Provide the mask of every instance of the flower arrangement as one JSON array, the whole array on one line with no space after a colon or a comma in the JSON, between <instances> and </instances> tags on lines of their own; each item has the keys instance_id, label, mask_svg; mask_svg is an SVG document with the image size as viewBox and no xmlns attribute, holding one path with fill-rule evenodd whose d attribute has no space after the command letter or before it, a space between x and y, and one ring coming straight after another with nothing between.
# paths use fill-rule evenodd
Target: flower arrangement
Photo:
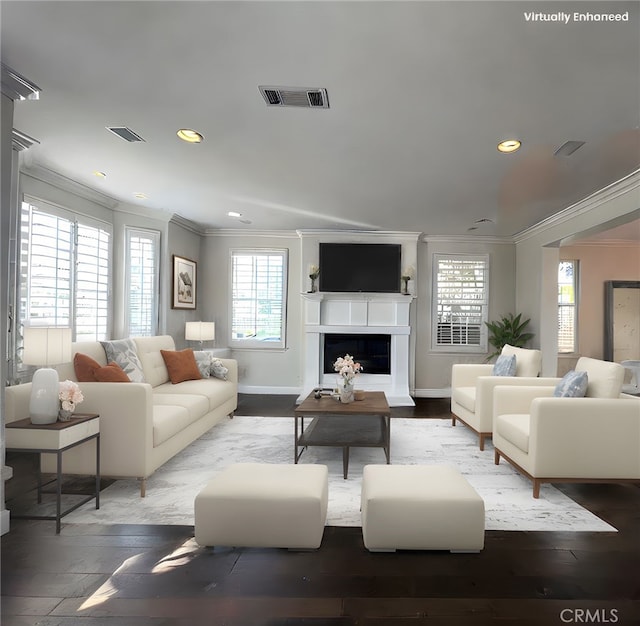
<instances>
[{"instance_id":1,"label":"flower arrangement","mask_svg":"<svg viewBox=\"0 0 640 626\"><path fill-rule=\"evenodd\" d=\"M354 379L363 369L360 363L354 361L354 359L351 355L347 354L343 357L339 357L334 363L334 369L340 376L343 380L344 384L352 384Z\"/></svg>"},{"instance_id":2,"label":"flower arrangement","mask_svg":"<svg viewBox=\"0 0 640 626\"><path fill-rule=\"evenodd\" d=\"M70 380L66 380L59 383L59 392L58 396L61 403L61 410L73 412L75 409L77 404L81 403L84 399L83 395L77 383Z\"/></svg>"}]
</instances>

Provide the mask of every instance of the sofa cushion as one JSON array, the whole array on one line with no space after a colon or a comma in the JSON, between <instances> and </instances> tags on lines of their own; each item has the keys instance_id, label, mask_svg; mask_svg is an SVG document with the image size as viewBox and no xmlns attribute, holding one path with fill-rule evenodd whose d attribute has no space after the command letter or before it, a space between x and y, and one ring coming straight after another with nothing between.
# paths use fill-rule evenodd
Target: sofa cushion
<instances>
[{"instance_id":1,"label":"sofa cushion","mask_svg":"<svg viewBox=\"0 0 640 626\"><path fill-rule=\"evenodd\" d=\"M494 427L498 434L524 452L528 454L529 445L530 416L526 414L504 414L496 417Z\"/></svg>"},{"instance_id":2,"label":"sofa cushion","mask_svg":"<svg viewBox=\"0 0 640 626\"><path fill-rule=\"evenodd\" d=\"M205 396L209 403L209 410L213 410L217 408L226 401L236 396L236 385L229 381L224 381L214 378L209 378L182 382L175 385L169 384L160 385L153 390L154 397L158 394L187 394L197 396Z\"/></svg>"},{"instance_id":3,"label":"sofa cushion","mask_svg":"<svg viewBox=\"0 0 640 626\"><path fill-rule=\"evenodd\" d=\"M111 362L103 366L87 355L79 353L74 354L74 368L78 382L131 382L129 378L122 368L116 362Z\"/></svg>"},{"instance_id":4,"label":"sofa cushion","mask_svg":"<svg viewBox=\"0 0 640 626\"><path fill-rule=\"evenodd\" d=\"M587 389L588 381L588 376L586 371L577 372L573 370L569 370L556 386L553 393L553 397L584 397Z\"/></svg>"},{"instance_id":5,"label":"sofa cushion","mask_svg":"<svg viewBox=\"0 0 640 626\"><path fill-rule=\"evenodd\" d=\"M161 349L172 351L176 349L174 339L168 335L155 336L139 337L134 338L137 348L137 352L143 367L146 381L154 387L169 382L169 377L168 372L163 358L160 352Z\"/></svg>"},{"instance_id":6,"label":"sofa cushion","mask_svg":"<svg viewBox=\"0 0 640 626\"><path fill-rule=\"evenodd\" d=\"M453 389L453 400L464 408L473 413L475 413L476 399L476 386L472 387L458 387Z\"/></svg>"},{"instance_id":7,"label":"sofa cushion","mask_svg":"<svg viewBox=\"0 0 640 626\"><path fill-rule=\"evenodd\" d=\"M173 393L155 393L155 389L152 398L153 407L160 406L178 406L186 409L191 421L196 421L208 413L210 409L209 405L209 401L207 397L203 395L198 395L182 393L175 393L175 387L170 383L166 385L171 387Z\"/></svg>"},{"instance_id":8,"label":"sofa cushion","mask_svg":"<svg viewBox=\"0 0 640 626\"><path fill-rule=\"evenodd\" d=\"M153 446L156 447L182 431L194 421L185 407L173 405L155 405L153 408Z\"/></svg>"},{"instance_id":9,"label":"sofa cushion","mask_svg":"<svg viewBox=\"0 0 640 626\"><path fill-rule=\"evenodd\" d=\"M100 342L105 350L106 357L108 362L115 362L123 369L132 382L146 382L141 362L138 356L135 342L131 339L122 339L120 340Z\"/></svg>"},{"instance_id":10,"label":"sofa cushion","mask_svg":"<svg viewBox=\"0 0 640 626\"><path fill-rule=\"evenodd\" d=\"M542 357L540 350L526 349L513 346L506 344L503 348L501 354L506 355L510 355L515 354L516 358L516 376L537 377L541 371Z\"/></svg>"},{"instance_id":11,"label":"sofa cushion","mask_svg":"<svg viewBox=\"0 0 640 626\"><path fill-rule=\"evenodd\" d=\"M515 376L516 368L516 354L509 355L501 354L497 359L492 371L492 375L497 376Z\"/></svg>"},{"instance_id":12,"label":"sofa cushion","mask_svg":"<svg viewBox=\"0 0 640 626\"><path fill-rule=\"evenodd\" d=\"M160 350L161 354L165 362L172 384L176 384L182 382L190 380L198 380L202 378L194 357L193 350L188 348L180 351L174 351Z\"/></svg>"},{"instance_id":13,"label":"sofa cushion","mask_svg":"<svg viewBox=\"0 0 640 626\"><path fill-rule=\"evenodd\" d=\"M588 384L586 393L586 397L605 398L616 398L620 395L624 379L625 369L621 364L585 357L580 357L575 368L576 371L586 371L588 376Z\"/></svg>"}]
</instances>

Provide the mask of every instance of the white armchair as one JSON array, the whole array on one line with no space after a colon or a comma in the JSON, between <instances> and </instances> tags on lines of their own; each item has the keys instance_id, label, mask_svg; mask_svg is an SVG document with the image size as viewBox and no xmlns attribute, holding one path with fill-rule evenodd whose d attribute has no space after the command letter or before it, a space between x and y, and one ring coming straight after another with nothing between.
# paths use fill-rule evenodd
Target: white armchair
<instances>
[{"instance_id":1,"label":"white armchair","mask_svg":"<svg viewBox=\"0 0 640 626\"><path fill-rule=\"evenodd\" d=\"M484 450L485 439L492 436L493 428L493 390L496 385L547 385L555 384L555 378L538 378L541 367L541 351L526 349L505 345L501 353L507 355L516 354L516 376L492 376L494 364L454 364L452 368L451 391L451 407L452 425L455 426L457 419L479 435L479 450Z\"/></svg>"},{"instance_id":2,"label":"white armchair","mask_svg":"<svg viewBox=\"0 0 640 626\"><path fill-rule=\"evenodd\" d=\"M496 465L503 457L516 469L533 481L533 497L538 499L541 483L566 482L640 482L640 398L620 393L625 370L619 364L581 357L576 366L576 371L587 371L588 385L585 397L553 397L554 386L545 387L519 386L496 386L494 392L494 422L493 439Z\"/></svg>"}]
</instances>

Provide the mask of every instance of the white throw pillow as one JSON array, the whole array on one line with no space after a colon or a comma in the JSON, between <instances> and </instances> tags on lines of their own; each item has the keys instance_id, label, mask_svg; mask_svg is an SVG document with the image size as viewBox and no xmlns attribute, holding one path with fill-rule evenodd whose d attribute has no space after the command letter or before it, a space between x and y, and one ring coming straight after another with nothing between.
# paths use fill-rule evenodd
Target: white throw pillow
<instances>
[{"instance_id":1,"label":"white throw pillow","mask_svg":"<svg viewBox=\"0 0 640 626\"><path fill-rule=\"evenodd\" d=\"M227 380L228 368L217 358L212 358L210 373L215 377L223 380Z\"/></svg>"},{"instance_id":2,"label":"white throw pillow","mask_svg":"<svg viewBox=\"0 0 640 626\"><path fill-rule=\"evenodd\" d=\"M505 344L502 350L501 354L506 355L510 355L515 354L516 358L516 376L536 377L539 376L541 369L541 362L542 358L540 350L528 349L521 348Z\"/></svg>"}]
</instances>

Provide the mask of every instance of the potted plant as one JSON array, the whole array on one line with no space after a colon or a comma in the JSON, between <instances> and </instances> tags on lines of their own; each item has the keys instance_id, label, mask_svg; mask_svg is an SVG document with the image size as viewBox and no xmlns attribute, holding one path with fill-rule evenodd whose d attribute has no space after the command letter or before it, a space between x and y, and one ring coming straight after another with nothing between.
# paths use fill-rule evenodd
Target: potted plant
<instances>
[{"instance_id":1,"label":"potted plant","mask_svg":"<svg viewBox=\"0 0 640 626\"><path fill-rule=\"evenodd\" d=\"M534 337L534 333L524 331L530 322L530 318L522 321L520 313L515 316L510 312L507 316L502 316L500 320L491 322L484 322L489 330L488 342L496 349L487 357L486 361L489 361L500 354L504 345L508 344L515 347L524 347Z\"/></svg>"}]
</instances>

